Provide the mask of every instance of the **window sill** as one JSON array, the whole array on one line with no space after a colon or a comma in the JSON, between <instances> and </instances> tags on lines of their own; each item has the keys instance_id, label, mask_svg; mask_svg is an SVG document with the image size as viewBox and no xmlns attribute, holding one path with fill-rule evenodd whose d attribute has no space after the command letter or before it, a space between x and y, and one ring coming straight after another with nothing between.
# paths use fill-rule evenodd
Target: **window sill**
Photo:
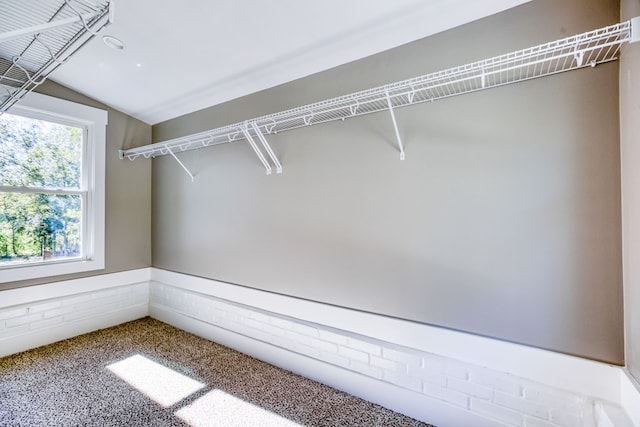
<instances>
[{"instance_id":1,"label":"window sill","mask_svg":"<svg viewBox=\"0 0 640 427\"><path fill-rule=\"evenodd\" d=\"M0 268L0 283L5 283L24 280L78 273L92 271L101 270L105 268L104 262L93 259L86 260L82 259L78 260L69 260L47 263L42 263L29 265L15 266L8 268Z\"/></svg>"}]
</instances>

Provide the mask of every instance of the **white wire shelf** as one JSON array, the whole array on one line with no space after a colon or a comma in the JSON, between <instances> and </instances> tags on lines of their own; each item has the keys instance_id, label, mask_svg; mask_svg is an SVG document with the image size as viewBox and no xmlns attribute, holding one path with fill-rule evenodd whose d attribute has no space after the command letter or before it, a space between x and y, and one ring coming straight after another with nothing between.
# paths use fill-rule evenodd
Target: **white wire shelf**
<instances>
[{"instance_id":1,"label":"white wire shelf","mask_svg":"<svg viewBox=\"0 0 640 427\"><path fill-rule=\"evenodd\" d=\"M109 0L47 0L26 2L22 0L3 0L0 18L0 114L6 111L26 94L46 80L47 76L63 63L102 28L112 21L113 8Z\"/></svg>"},{"instance_id":2,"label":"white wire shelf","mask_svg":"<svg viewBox=\"0 0 640 427\"><path fill-rule=\"evenodd\" d=\"M616 60L622 43L636 40L640 27L638 17L631 20L541 45L402 81L255 118L194 134L120 152L120 157L134 160L140 156L147 158L171 154L177 159L174 153L243 140L248 140L270 174L270 165L257 149L252 140L254 136L259 138L268 151L264 135L362 115L387 110L391 112L402 159L404 151L394 116L395 108L426 102L431 102L449 97L500 86L596 65ZM636 30L632 36L632 22ZM185 166L181 164L184 169L194 179ZM277 162L274 155L272 162Z\"/></svg>"}]
</instances>

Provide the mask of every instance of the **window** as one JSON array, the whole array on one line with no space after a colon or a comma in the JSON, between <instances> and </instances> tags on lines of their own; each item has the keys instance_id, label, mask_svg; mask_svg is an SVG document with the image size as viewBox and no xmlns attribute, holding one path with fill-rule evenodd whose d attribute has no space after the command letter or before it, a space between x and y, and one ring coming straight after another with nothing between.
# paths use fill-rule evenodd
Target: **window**
<instances>
[{"instance_id":1,"label":"window","mask_svg":"<svg viewBox=\"0 0 640 427\"><path fill-rule=\"evenodd\" d=\"M104 269L104 183L107 112L71 102L30 92L22 101L0 117L0 283L100 269Z\"/></svg>"}]
</instances>

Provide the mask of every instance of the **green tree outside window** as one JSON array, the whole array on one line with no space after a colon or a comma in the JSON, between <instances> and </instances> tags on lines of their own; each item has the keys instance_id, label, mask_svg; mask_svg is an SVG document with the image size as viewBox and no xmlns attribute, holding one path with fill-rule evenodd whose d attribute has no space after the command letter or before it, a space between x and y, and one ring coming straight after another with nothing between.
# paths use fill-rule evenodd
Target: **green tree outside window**
<instances>
[{"instance_id":1,"label":"green tree outside window","mask_svg":"<svg viewBox=\"0 0 640 427\"><path fill-rule=\"evenodd\" d=\"M0 117L0 264L40 261L44 259L73 258L81 255L82 215L82 197L80 193L82 165L83 129L77 127L9 114L5 114Z\"/></svg>"}]
</instances>

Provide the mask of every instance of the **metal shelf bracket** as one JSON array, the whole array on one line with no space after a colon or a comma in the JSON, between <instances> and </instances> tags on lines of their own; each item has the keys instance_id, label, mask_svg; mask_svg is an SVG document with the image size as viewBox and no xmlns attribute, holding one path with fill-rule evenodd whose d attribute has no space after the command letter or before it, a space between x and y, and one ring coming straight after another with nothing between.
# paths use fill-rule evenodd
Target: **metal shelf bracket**
<instances>
[{"instance_id":1,"label":"metal shelf bracket","mask_svg":"<svg viewBox=\"0 0 640 427\"><path fill-rule=\"evenodd\" d=\"M281 175L282 171L282 167L280 163L265 137L258 127L255 122L251 122L251 126L261 142L265 150L271 159L274 164L276 168L276 173Z\"/></svg>"},{"instance_id":2,"label":"metal shelf bracket","mask_svg":"<svg viewBox=\"0 0 640 427\"><path fill-rule=\"evenodd\" d=\"M272 169L270 165L267 161L263 154L260 150L255 141L249 132L249 128L247 123L241 128L242 132L252 148L262 163L266 170L266 174L269 175L272 173Z\"/></svg>"},{"instance_id":3,"label":"metal shelf bracket","mask_svg":"<svg viewBox=\"0 0 640 427\"><path fill-rule=\"evenodd\" d=\"M388 106L395 132L399 147L400 153L400 160L405 160L405 154L402 140L399 131L395 115L391 98L388 89L385 89L386 94L386 98Z\"/></svg>"},{"instance_id":4,"label":"metal shelf bracket","mask_svg":"<svg viewBox=\"0 0 640 427\"><path fill-rule=\"evenodd\" d=\"M167 144L165 147L167 151L178 163L189 176L190 177L192 182L194 182L194 176L188 169L178 158Z\"/></svg>"}]
</instances>

